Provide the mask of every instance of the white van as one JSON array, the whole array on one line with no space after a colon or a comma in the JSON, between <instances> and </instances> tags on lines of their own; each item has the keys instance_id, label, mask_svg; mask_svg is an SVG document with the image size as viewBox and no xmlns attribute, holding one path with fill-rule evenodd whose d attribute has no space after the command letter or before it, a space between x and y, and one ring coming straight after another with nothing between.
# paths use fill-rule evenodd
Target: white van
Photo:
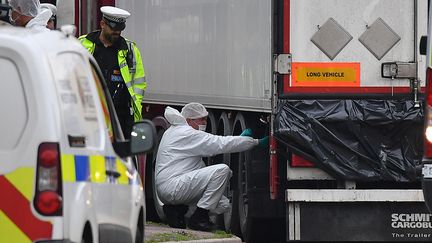
<instances>
[{"instance_id":1,"label":"white van","mask_svg":"<svg viewBox=\"0 0 432 243\"><path fill-rule=\"evenodd\" d=\"M94 59L68 31L50 31L40 32L18 27L0 26L0 193L0 242L143 242L145 211L143 187L139 176L130 156L151 150L154 142L155 131L153 125L147 121L135 123L130 141L124 140L107 88Z\"/></svg>"}]
</instances>

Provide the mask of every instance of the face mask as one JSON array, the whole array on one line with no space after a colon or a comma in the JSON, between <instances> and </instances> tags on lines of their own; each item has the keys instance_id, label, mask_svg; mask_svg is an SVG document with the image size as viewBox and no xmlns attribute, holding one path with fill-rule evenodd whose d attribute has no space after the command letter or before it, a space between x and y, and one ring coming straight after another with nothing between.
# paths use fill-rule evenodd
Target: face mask
<instances>
[{"instance_id":1,"label":"face mask","mask_svg":"<svg viewBox=\"0 0 432 243\"><path fill-rule=\"evenodd\" d=\"M198 126L198 130L203 131L207 130L206 129L206 125L198 125L194 120L193 122L194 124Z\"/></svg>"},{"instance_id":2,"label":"face mask","mask_svg":"<svg viewBox=\"0 0 432 243\"><path fill-rule=\"evenodd\" d=\"M198 130L202 131L206 131L206 125L198 125Z\"/></svg>"}]
</instances>

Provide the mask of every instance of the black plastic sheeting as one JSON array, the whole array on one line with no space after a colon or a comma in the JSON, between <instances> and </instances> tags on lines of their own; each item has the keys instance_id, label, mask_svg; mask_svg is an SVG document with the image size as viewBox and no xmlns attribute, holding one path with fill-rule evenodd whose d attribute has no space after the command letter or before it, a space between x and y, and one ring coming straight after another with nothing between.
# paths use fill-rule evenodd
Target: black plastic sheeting
<instances>
[{"instance_id":1,"label":"black plastic sheeting","mask_svg":"<svg viewBox=\"0 0 432 243\"><path fill-rule=\"evenodd\" d=\"M290 148L292 152L312 161L319 167L337 179L364 181L418 181L415 173L416 169L421 163L423 147L423 103L420 108L414 107L414 101L410 100L279 100L278 109L275 121L275 137Z\"/></svg>"}]
</instances>

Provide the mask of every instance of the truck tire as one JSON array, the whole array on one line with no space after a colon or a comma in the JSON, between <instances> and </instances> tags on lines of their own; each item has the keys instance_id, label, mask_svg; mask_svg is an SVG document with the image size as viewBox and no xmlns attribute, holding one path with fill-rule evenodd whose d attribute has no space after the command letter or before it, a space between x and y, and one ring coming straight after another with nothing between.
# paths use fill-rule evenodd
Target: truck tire
<instances>
[{"instance_id":1,"label":"truck tire","mask_svg":"<svg viewBox=\"0 0 432 243\"><path fill-rule=\"evenodd\" d=\"M251 161L253 157L251 151L246 151L239 155L238 181L237 184L238 188L237 192L238 198L238 208L239 222L242 238L246 243L273 242L279 242L277 238L272 238L274 237L267 232L272 232L272 228L280 228L273 224L275 223L271 220L253 216L257 214L251 204L251 200L254 200L260 198L250 193L251 188L248 188L254 183L249 180L253 180L256 178L251 178Z\"/></svg>"},{"instance_id":2,"label":"truck tire","mask_svg":"<svg viewBox=\"0 0 432 243\"><path fill-rule=\"evenodd\" d=\"M217 122L215 114L213 111L209 110L208 113L208 117L207 121L206 132L213 134L216 134L217 130ZM214 159L214 157L206 157L202 159L207 166L215 164Z\"/></svg>"},{"instance_id":3,"label":"truck tire","mask_svg":"<svg viewBox=\"0 0 432 243\"><path fill-rule=\"evenodd\" d=\"M165 215L162 208L163 204L158 197L155 185L155 170L156 156L161 138L166 129L169 127L169 124L164 117L157 117L152 120L155 125L157 130L156 143L151 156L147 156L146 171L146 183L145 187L146 201L146 216L147 220L155 222L163 222L165 219Z\"/></svg>"},{"instance_id":4,"label":"truck tire","mask_svg":"<svg viewBox=\"0 0 432 243\"><path fill-rule=\"evenodd\" d=\"M257 201L270 201L268 190L263 190L263 188L268 188L268 168L265 167L268 156L268 149L257 146L250 150L237 154L234 160L238 167L237 172L237 188L236 192L239 223L242 240L248 243L259 242L278 242L284 238L276 234L273 238L274 228L279 230L278 221L266 217L265 213L259 212L263 207L257 207ZM251 128L254 133L254 137L262 137L267 132L266 127L257 122L256 124L252 121L259 121L259 117L247 117L241 113L238 113L235 120L233 130L234 134L238 134L246 128Z\"/></svg>"},{"instance_id":5,"label":"truck tire","mask_svg":"<svg viewBox=\"0 0 432 243\"><path fill-rule=\"evenodd\" d=\"M251 234L246 230L248 224L247 211L247 200L245 200L246 195L242 192L246 191L245 186L247 186L246 177L242 174L245 173L244 165L246 159L249 159L247 152L245 153L236 153L231 155L231 160L236 167L233 171L235 173L233 177L233 185L235 189L233 193L235 200L235 205L233 205L233 211L236 216L236 220L238 231L236 235L240 237L245 241L247 236ZM233 135L238 135L245 129L250 127L246 124L246 120L242 113L238 113L234 121L233 128Z\"/></svg>"},{"instance_id":6,"label":"truck tire","mask_svg":"<svg viewBox=\"0 0 432 243\"><path fill-rule=\"evenodd\" d=\"M213 134L216 134L217 132L217 118L215 112L211 111L208 111L208 115L207 122L206 132Z\"/></svg>"},{"instance_id":7,"label":"truck tire","mask_svg":"<svg viewBox=\"0 0 432 243\"><path fill-rule=\"evenodd\" d=\"M215 134L218 135L225 136L232 135L232 120L228 118L227 112L223 112L220 117L217 124L217 129ZM213 160L215 164L224 163L230 166L230 155L228 154L221 154L214 156Z\"/></svg>"},{"instance_id":8,"label":"truck tire","mask_svg":"<svg viewBox=\"0 0 432 243\"><path fill-rule=\"evenodd\" d=\"M154 162L153 159L155 155L154 152L152 155L148 154L147 156L146 169L145 184L145 188L146 212L147 220L155 222L161 222L161 220L159 217L154 205L154 196L153 189L154 191L153 180L154 174L153 170L153 166Z\"/></svg>"},{"instance_id":9,"label":"truck tire","mask_svg":"<svg viewBox=\"0 0 432 243\"><path fill-rule=\"evenodd\" d=\"M152 185L153 201L153 205L155 210L158 217L161 221L165 221L165 215L163 211L163 205L164 205L159 198L156 187L155 182L155 171L156 157L157 156L153 156L152 167L152 178ZM157 133L157 137L158 141L155 147L154 152L153 154L156 155L159 145L159 143L165 131L165 129L159 129Z\"/></svg>"},{"instance_id":10,"label":"truck tire","mask_svg":"<svg viewBox=\"0 0 432 243\"><path fill-rule=\"evenodd\" d=\"M217 217L216 219L216 223L219 228L231 233L236 234L240 234L238 219L237 197L234 196L234 188L237 188L232 184L233 178L232 178L226 189L224 195L229 199L232 206L231 211ZM222 112L218 120L216 134L218 135L225 136L232 135L232 128L233 120L229 116L227 112ZM217 164L223 163L228 165L231 169L231 170L236 171L236 168L231 167L231 159L230 154L221 154L214 156L213 161L216 165ZM236 175L233 171L233 177Z\"/></svg>"}]
</instances>

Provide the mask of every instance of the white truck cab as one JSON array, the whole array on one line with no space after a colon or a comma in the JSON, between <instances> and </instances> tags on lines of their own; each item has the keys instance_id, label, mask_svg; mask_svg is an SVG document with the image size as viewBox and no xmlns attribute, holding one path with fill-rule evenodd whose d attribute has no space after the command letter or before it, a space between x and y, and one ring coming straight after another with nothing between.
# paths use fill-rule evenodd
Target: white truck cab
<instances>
[{"instance_id":1,"label":"white truck cab","mask_svg":"<svg viewBox=\"0 0 432 243\"><path fill-rule=\"evenodd\" d=\"M142 183L130 156L146 152L152 149L155 130L151 122L145 121L134 124L131 141L124 139L107 87L93 58L70 33L58 31L48 31L40 32L28 29L2 25L0 29L0 72L1 76L0 103L1 120L0 127L0 242L143 242L145 213L144 196Z\"/></svg>"}]
</instances>

